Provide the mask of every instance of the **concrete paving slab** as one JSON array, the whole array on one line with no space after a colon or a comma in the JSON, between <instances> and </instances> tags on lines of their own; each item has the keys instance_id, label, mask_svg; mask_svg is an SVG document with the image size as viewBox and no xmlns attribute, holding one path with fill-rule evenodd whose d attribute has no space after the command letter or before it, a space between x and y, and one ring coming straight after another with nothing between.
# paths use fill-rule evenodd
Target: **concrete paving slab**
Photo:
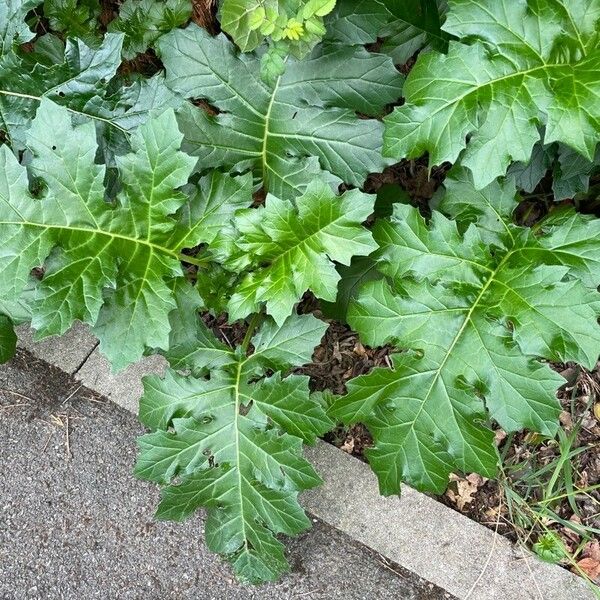
<instances>
[{"instance_id":1,"label":"concrete paving slab","mask_svg":"<svg viewBox=\"0 0 600 600\"><path fill-rule=\"evenodd\" d=\"M19 346L26 349L50 364L58 367L70 374L74 373L82 364L98 344L88 326L77 321L68 332L61 336L53 337L38 341L34 341L34 332L27 324L17 327Z\"/></svg>"},{"instance_id":2,"label":"concrete paving slab","mask_svg":"<svg viewBox=\"0 0 600 600\"><path fill-rule=\"evenodd\" d=\"M144 375L155 373L163 374L168 362L162 356L156 355L147 357L116 374L112 372L109 362L100 352L97 347L81 367L76 374L77 379L87 387L110 399L127 410L134 413L138 413L139 399L144 391L141 380ZM36 351L36 356L42 357Z\"/></svg>"},{"instance_id":3,"label":"concrete paving slab","mask_svg":"<svg viewBox=\"0 0 600 600\"><path fill-rule=\"evenodd\" d=\"M143 431L134 416L80 387L74 380L26 355L0 368L0 586L1 600L293 600L443 600L452 597L316 519L310 532L287 543L292 572L277 583L256 587L244 586L233 579L228 564L205 549L203 537L203 518L201 514L183 523L156 522L152 517L158 498L157 486L134 479L131 473L136 454L135 437Z\"/></svg>"}]
</instances>

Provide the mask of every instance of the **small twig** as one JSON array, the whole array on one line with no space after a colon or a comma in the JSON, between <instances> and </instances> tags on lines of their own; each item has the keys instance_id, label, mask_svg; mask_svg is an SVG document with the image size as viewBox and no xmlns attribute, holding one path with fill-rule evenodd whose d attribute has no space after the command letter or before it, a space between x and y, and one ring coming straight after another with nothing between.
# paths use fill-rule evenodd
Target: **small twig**
<instances>
[{"instance_id":1,"label":"small twig","mask_svg":"<svg viewBox=\"0 0 600 600\"><path fill-rule=\"evenodd\" d=\"M531 568L529 558L531 557L526 556L524 549L520 547L521 554L527 568L530 574L532 579L540 598L540 600L544 600L544 597L540 589L535 576Z\"/></svg>"},{"instance_id":2,"label":"small twig","mask_svg":"<svg viewBox=\"0 0 600 600\"><path fill-rule=\"evenodd\" d=\"M71 399L83 386L80 384L77 388L64 399L62 403L63 405Z\"/></svg>"},{"instance_id":3,"label":"small twig","mask_svg":"<svg viewBox=\"0 0 600 600\"><path fill-rule=\"evenodd\" d=\"M107 401L103 399L97 399L90 396L91 397L86 397L85 400L89 402L101 404L105 405Z\"/></svg>"},{"instance_id":4,"label":"small twig","mask_svg":"<svg viewBox=\"0 0 600 600\"><path fill-rule=\"evenodd\" d=\"M0 406L0 410L2 410L14 408L18 407L31 406L31 404L29 403L18 403L16 404Z\"/></svg>"},{"instance_id":5,"label":"small twig","mask_svg":"<svg viewBox=\"0 0 600 600\"><path fill-rule=\"evenodd\" d=\"M46 450L53 435L53 433L50 433L42 450L42 453L45 453Z\"/></svg>"},{"instance_id":6,"label":"small twig","mask_svg":"<svg viewBox=\"0 0 600 600\"><path fill-rule=\"evenodd\" d=\"M394 568L392 563L388 559L381 555L378 556L378 561L382 566L396 575L404 578L404 575L395 568Z\"/></svg>"},{"instance_id":7,"label":"small twig","mask_svg":"<svg viewBox=\"0 0 600 600\"><path fill-rule=\"evenodd\" d=\"M229 347L233 348L233 346L231 342L226 334L223 329L223 328L218 329Z\"/></svg>"},{"instance_id":8,"label":"small twig","mask_svg":"<svg viewBox=\"0 0 600 600\"><path fill-rule=\"evenodd\" d=\"M65 441L67 457L72 460L72 456L70 448L69 429L69 416L65 414L65 423L66 439Z\"/></svg>"},{"instance_id":9,"label":"small twig","mask_svg":"<svg viewBox=\"0 0 600 600\"><path fill-rule=\"evenodd\" d=\"M0 392L10 394L24 400L28 400L30 404L31 403L35 403L35 400L30 397L14 391L4 388L0 388Z\"/></svg>"}]
</instances>

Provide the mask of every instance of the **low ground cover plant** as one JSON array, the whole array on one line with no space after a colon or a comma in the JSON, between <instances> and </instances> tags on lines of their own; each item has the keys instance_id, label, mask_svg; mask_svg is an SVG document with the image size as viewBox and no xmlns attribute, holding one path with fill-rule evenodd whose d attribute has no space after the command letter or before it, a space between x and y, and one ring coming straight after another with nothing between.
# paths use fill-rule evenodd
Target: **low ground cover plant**
<instances>
[{"instance_id":1,"label":"low ground cover plant","mask_svg":"<svg viewBox=\"0 0 600 600\"><path fill-rule=\"evenodd\" d=\"M360 0L224 0L218 3L183 0L9 0L0 9L0 359L9 360L17 344L13 325L30 322L39 339L64 333L76 320L90 325L115 371L156 352L171 363L165 378L147 377L139 417L151 432L141 437L137 475L163 486L157 517L180 520L205 507L207 546L229 558L240 578L255 582L277 579L288 567L279 534L294 535L311 525L299 503L299 493L321 482L301 450L340 423L366 425L375 443L366 453L384 495L398 494L403 481L421 490L443 493L453 472L497 477L500 459L494 439L498 428L510 435L525 429L551 439L558 434L561 409L555 393L565 382L550 363L575 363L592 370L600 354L600 222L592 213L600 125L600 0ZM301 372L333 321L351 326L365 346L388 348L390 364L348 381L346 393L312 392L309 377ZM387 179L410 158L436 169L438 189L429 202L418 201ZM233 329L232 340L213 324L219 319Z\"/></svg>"}]
</instances>

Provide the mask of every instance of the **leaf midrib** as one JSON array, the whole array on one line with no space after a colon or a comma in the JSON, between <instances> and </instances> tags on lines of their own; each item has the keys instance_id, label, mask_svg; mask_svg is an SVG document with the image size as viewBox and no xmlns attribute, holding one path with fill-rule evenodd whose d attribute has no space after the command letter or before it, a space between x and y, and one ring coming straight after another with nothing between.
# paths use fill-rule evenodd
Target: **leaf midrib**
<instances>
[{"instance_id":1,"label":"leaf midrib","mask_svg":"<svg viewBox=\"0 0 600 600\"><path fill-rule=\"evenodd\" d=\"M471 321L474 313L490 286L496 281L496 277L506 263L513 252L512 250L506 254L483 286L480 292L465 316L463 323L454 337L442 361L436 370L433 379L425 396L422 401L414 418L410 423L410 431L414 432L415 426L419 418L430 398L435 385L442 375L442 372L454 349L459 342L464 332Z\"/></svg>"},{"instance_id":2,"label":"leaf midrib","mask_svg":"<svg viewBox=\"0 0 600 600\"><path fill-rule=\"evenodd\" d=\"M241 402L241 394L240 390L244 361L238 362L234 386L234 407L235 415L233 425L235 433L235 447L236 467L238 483L238 492L241 517L241 524L243 539L243 547L245 551L249 551L248 537L246 533L246 526L244 504L244 496L242 492L243 483L242 480L242 472L240 466L241 457L239 421Z\"/></svg>"},{"instance_id":3,"label":"leaf midrib","mask_svg":"<svg viewBox=\"0 0 600 600\"><path fill-rule=\"evenodd\" d=\"M267 177L266 175L268 166L267 162L269 131L269 124L278 89L281 81L281 76L279 76L273 89L266 113L264 116L264 128L261 152L261 160L263 184L267 189ZM269 168L273 173L277 174L270 166Z\"/></svg>"},{"instance_id":4,"label":"leaf midrib","mask_svg":"<svg viewBox=\"0 0 600 600\"><path fill-rule=\"evenodd\" d=\"M92 233L96 235L109 237L115 239L120 239L136 245L148 246L152 251L156 250L160 253L168 255L179 261L183 258L175 251L169 249L147 240L135 238L99 229L61 225L45 224L32 222L23 220L24 221L0 221L0 226L5 225L17 225L23 227L36 227L44 230L55 229L78 232Z\"/></svg>"}]
</instances>

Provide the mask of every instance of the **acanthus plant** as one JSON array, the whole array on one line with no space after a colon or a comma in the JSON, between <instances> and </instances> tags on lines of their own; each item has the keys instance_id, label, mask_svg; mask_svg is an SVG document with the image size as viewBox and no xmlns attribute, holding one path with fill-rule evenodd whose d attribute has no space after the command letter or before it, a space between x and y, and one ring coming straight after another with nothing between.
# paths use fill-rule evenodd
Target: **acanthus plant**
<instances>
[{"instance_id":1,"label":"acanthus plant","mask_svg":"<svg viewBox=\"0 0 600 600\"><path fill-rule=\"evenodd\" d=\"M575 211L574 202L550 205L547 215L528 228L514 218L522 193L553 177L551 194L559 201L585 191L596 168L600 126L598 77L600 3L596 0L453 1L221 2L221 25L234 41L185 22L193 7L182 1L127 0L107 18L92 0L9 0L0 10L0 359L9 359L16 345L13 323L30 322L40 338L63 333L77 320L89 324L116 370L149 353L162 353L171 365L164 378L146 378L139 417L152 432L142 437L136 474L164 486L158 518L183 519L202 506L208 509L206 539L210 548L229 557L239 577L253 581L273 580L288 568L278 534L294 535L310 525L298 502L299 493L320 483L319 476L302 456L302 443L313 443L337 422L367 424L376 444L367 454L384 494L399 494L401 481L428 491L443 492L452 471L474 471L493 477L497 465L492 426L555 435L559 410L555 393L563 380L547 363L573 361L592 369L599 354L600 221ZM349 382L347 395L311 394L308 377L298 373L324 335L327 323L296 308L307 290L319 301L325 314L351 324L365 344L393 346L392 369L381 368ZM457 161L425 216L399 194L391 210L360 190L370 174L427 151L432 164ZM218 339L206 322L222 314L246 333L237 344ZM165 67L148 76L130 72L149 45L148 61ZM303 41L292 19L310 21L314 36ZM421 51L406 81L395 65L408 62ZM264 76L275 43L282 62Z\"/></svg>"}]
</instances>

